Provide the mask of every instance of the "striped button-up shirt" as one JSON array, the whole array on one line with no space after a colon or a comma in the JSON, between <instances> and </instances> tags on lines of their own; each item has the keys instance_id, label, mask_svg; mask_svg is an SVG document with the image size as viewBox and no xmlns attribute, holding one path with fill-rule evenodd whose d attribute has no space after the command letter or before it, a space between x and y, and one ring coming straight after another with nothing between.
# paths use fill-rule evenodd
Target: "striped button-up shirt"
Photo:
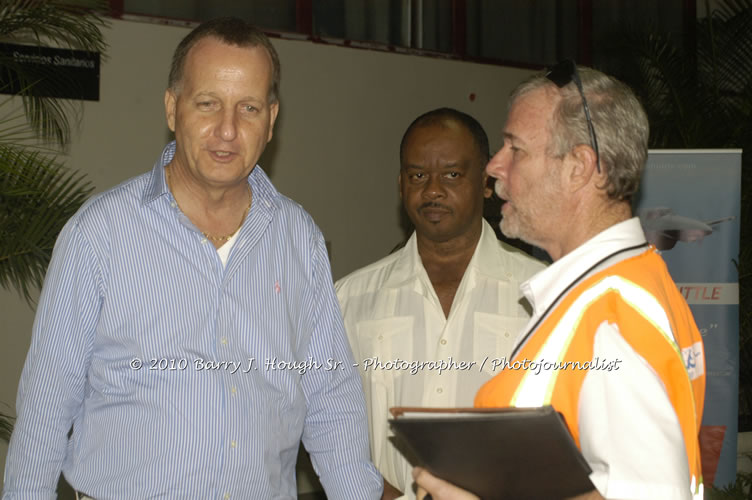
<instances>
[{"instance_id":1,"label":"striped button-up shirt","mask_svg":"<svg viewBox=\"0 0 752 500\"><path fill-rule=\"evenodd\" d=\"M90 200L68 223L58 239L39 304L30 351L24 367L17 402L18 419L8 453L3 498L53 498L60 469L75 488L97 499L150 498L296 498L295 465L301 436L330 499L379 498L381 478L368 460L368 434L361 386L346 339L334 292L323 237L309 215L298 205L277 192L259 166L248 177L253 195L252 206L224 267L214 247L181 212L165 183L164 168L174 155L174 143L167 147L154 169Z\"/></svg>"}]
</instances>

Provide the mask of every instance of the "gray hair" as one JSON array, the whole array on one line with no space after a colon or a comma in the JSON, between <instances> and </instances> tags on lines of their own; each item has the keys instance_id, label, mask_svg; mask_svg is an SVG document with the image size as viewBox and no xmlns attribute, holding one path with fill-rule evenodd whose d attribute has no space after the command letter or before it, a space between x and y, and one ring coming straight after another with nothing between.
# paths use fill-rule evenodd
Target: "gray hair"
<instances>
[{"instance_id":1,"label":"gray hair","mask_svg":"<svg viewBox=\"0 0 752 500\"><path fill-rule=\"evenodd\" d=\"M628 86L614 78L594 69L578 66L577 68L588 103L592 121L598 143L601 168L605 170L607 178L605 187L608 198L618 201L628 201L637 191L647 157L649 129L648 118L640 102ZM574 81L560 88L546 78L545 74L538 74L520 84L510 95L509 107L520 97L532 91L543 88L555 92L561 97L549 128L549 149L547 153L555 157L562 157L579 144L592 145L581 96Z\"/></svg>"}]
</instances>

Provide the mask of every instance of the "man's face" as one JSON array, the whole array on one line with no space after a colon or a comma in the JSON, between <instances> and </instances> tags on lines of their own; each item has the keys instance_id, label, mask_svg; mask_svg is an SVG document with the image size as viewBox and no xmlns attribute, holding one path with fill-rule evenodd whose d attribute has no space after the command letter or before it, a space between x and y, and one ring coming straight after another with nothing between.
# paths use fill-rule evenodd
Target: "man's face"
<instances>
[{"instance_id":1,"label":"man's face","mask_svg":"<svg viewBox=\"0 0 752 500\"><path fill-rule=\"evenodd\" d=\"M501 208L502 218L500 228L507 237L520 239L545 248L546 244L561 227L560 218L561 180L558 176L560 172L561 160L547 155L547 148L550 139L548 126L552 119L557 97L542 88L519 97L510 110L504 130L504 145L489 163L485 171L496 180L495 189L498 196L506 201Z\"/></svg>"},{"instance_id":2,"label":"man's face","mask_svg":"<svg viewBox=\"0 0 752 500\"><path fill-rule=\"evenodd\" d=\"M482 167L482 161L472 136L465 127L453 121L446 121L441 124L426 125L413 129L407 139L403 152L399 181L402 203L419 236L437 242L446 242L480 228L483 205L483 198L486 176Z\"/></svg>"},{"instance_id":3,"label":"man's face","mask_svg":"<svg viewBox=\"0 0 752 500\"><path fill-rule=\"evenodd\" d=\"M240 47L226 44L210 36L200 41L188 52L178 93L168 90L165 96L166 115L169 128L175 132L177 147L174 162L194 183L210 188L229 187L245 180L254 167L270 138L278 110L278 103L270 104L268 99L272 72L271 59L262 47Z\"/></svg>"}]
</instances>

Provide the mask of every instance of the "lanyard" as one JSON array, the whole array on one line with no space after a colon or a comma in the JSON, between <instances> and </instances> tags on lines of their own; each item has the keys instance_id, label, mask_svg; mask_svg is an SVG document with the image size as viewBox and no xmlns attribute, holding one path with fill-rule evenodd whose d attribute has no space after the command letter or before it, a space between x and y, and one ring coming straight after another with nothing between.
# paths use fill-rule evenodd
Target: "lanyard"
<instances>
[{"instance_id":1,"label":"lanyard","mask_svg":"<svg viewBox=\"0 0 752 500\"><path fill-rule=\"evenodd\" d=\"M575 285L579 283L595 269L602 264L612 258L620 254L630 251L649 246L649 243L641 243L636 245L620 249L608 255L595 263L586 270L565 287L552 303L548 306L544 312L522 338L513 351L509 359L513 360L519 351L532 334L551 311Z\"/></svg>"}]
</instances>

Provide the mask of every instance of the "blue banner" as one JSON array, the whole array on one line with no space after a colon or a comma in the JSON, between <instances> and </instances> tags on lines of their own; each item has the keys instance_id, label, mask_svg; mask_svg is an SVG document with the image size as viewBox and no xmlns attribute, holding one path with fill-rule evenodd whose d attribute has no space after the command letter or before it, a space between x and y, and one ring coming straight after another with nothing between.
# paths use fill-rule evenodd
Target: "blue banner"
<instances>
[{"instance_id":1,"label":"blue banner","mask_svg":"<svg viewBox=\"0 0 752 500\"><path fill-rule=\"evenodd\" d=\"M704 484L722 487L735 482L738 409L739 325L739 303L737 262L739 253L740 213L741 150L651 150L634 209L640 219L649 241L660 250L674 280L690 306L704 342L707 379L701 440Z\"/></svg>"}]
</instances>

